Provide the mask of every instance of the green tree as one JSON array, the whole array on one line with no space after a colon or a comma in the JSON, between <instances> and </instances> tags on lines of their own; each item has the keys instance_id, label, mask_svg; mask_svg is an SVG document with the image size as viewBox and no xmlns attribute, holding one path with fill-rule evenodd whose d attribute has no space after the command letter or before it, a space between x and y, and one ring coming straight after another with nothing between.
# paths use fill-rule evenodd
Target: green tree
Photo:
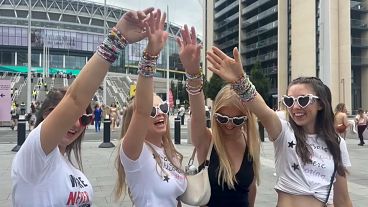
<instances>
[{"instance_id":1,"label":"green tree","mask_svg":"<svg viewBox=\"0 0 368 207\"><path fill-rule=\"evenodd\" d=\"M213 101L215 98L217 94L225 84L225 83L219 76L214 73L213 73L212 77L211 77L209 82L204 85L205 96Z\"/></svg>"}]
</instances>

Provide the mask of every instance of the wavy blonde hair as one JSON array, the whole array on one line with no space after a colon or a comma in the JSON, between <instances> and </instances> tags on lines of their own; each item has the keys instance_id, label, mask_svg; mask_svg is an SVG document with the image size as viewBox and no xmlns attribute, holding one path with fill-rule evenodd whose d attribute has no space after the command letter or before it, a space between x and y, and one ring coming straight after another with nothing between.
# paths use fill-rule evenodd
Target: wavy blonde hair
<instances>
[{"instance_id":1,"label":"wavy blonde hair","mask_svg":"<svg viewBox=\"0 0 368 207\"><path fill-rule=\"evenodd\" d=\"M228 84L221 89L217 95L213 104L213 114L218 112L221 108L226 107L230 107L234 108L238 110L248 117L246 124L242 128L243 133L247 136L246 143L248 148L249 156L253 161L253 169L256 180L259 186L260 180L259 174L260 164L260 143L259 134L257 128L257 124L255 115L249 111L241 101L238 95L232 90L230 85ZM221 139L222 133L219 125L215 119L215 116L212 116L211 120L212 132L212 137L214 144L216 150L218 155L220 164L219 169L218 184L224 187L225 182L230 189L234 189L234 186L237 181L235 175L237 173L232 170L229 157L224 147L223 139Z\"/></svg>"},{"instance_id":2,"label":"wavy blonde hair","mask_svg":"<svg viewBox=\"0 0 368 207\"><path fill-rule=\"evenodd\" d=\"M115 200L119 200L124 194L125 197L127 188L126 181L126 176L125 171L120 159L120 155L121 145L124 137L128 129L134 111L135 105L134 98L129 104L125 110L123 116L123 121L121 133L121 140L119 141L117 153L115 161L115 165L118 174L115 186ZM179 172L183 172L181 169L181 164L183 159L183 155L178 152L175 147L171 140L170 133L170 129L169 120L167 116L166 132L162 138L162 142L164 149L164 151L170 163L177 168ZM162 163L160 157L156 151L150 143L145 141L154 154L157 165L161 170L161 172L165 172L162 167ZM179 163L175 162L174 163L174 159L179 161ZM129 195L131 199L129 188L128 190Z\"/></svg>"}]
</instances>

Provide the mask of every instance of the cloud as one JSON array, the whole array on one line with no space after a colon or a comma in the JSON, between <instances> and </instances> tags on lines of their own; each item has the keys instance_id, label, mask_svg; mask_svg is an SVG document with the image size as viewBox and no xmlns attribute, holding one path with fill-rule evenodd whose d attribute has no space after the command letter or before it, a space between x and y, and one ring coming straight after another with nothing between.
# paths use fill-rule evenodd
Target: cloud
<instances>
[{"instance_id":1,"label":"cloud","mask_svg":"<svg viewBox=\"0 0 368 207\"><path fill-rule=\"evenodd\" d=\"M151 6L156 8L160 8L161 10L166 12L168 6L169 10L169 21L177 25L181 26L185 24L189 26L194 26L198 34L202 37L203 31L203 10L201 4L202 0L184 0L186 1L180 0L106 0L107 4L129 9L134 10L140 10ZM104 4L104 0L93 0L96 2Z\"/></svg>"}]
</instances>

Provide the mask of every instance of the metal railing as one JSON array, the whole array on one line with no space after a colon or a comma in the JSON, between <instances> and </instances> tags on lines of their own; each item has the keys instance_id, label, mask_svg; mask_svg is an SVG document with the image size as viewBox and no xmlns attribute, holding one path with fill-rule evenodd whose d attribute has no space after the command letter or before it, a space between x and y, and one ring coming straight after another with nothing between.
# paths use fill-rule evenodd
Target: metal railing
<instances>
[{"instance_id":1,"label":"metal railing","mask_svg":"<svg viewBox=\"0 0 368 207\"><path fill-rule=\"evenodd\" d=\"M265 54L250 58L246 59L246 65L251 65L257 62L258 61L262 62L265 61L277 58L277 51L273 51Z\"/></svg>"},{"instance_id":2,"label":"metal railing","mask_svg":"<svg viewBox=\"0 0 368 207\"><path fill-rule=\"evenodd\" d=\"M277 12L278 10L277 6L275 6L263 12L244 21L243 22L243 26L247 26L266 17Z\"/></svg>"},{"instance_id":3,"label":"metal railing","mask_svg":"<svg viewBox=\"0 0 368 207\"><path fill-rule=\"evenodd\" d=\"M245 47L245 51L243 52L248 52L253 50L258 49L265 46L271 45L275 43L277 43L278 39L277 35L272 37L268 38L260 41L253 44L248 45Z\"/></svg>"}]
</instances>

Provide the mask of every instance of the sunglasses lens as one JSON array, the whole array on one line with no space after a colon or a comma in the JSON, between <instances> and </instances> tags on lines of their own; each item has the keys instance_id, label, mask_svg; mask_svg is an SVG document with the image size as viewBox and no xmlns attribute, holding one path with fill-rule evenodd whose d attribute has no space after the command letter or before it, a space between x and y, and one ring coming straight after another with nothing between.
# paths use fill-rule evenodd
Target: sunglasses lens
<instances>
[{"instance_id":1,"label":"sunglasses lens","mask_svg":"<svg viewBox=\"0 0 368 207\"><path fill-rule=\"evenodd\" d=\"M86 126L90 124L92 120L93 117L91 116L86 115L82 115L80 118L80 121L81 125Z\"/></svg>"},{"instance_id":2,"label":"sunglasses lens","mask_svg":"<svg viewBox=\"0 0 368 207\"><path fill-rule=\"evenodd\" d=\"M160 109L163 113L167 114L169 110L168 103L167 102L160 104L159 109L160 107Z\"/></svg>"},{"instance_id":3,"label":"sunglasses lens","mask_svg":"<svg viewBox=\"0 0 368 207\"><path fill-rule=\"evenodd\" d=\"M228 118L226 117L224 117L217 115L216 118L219 123L224 124L228 122Z\"/></svg>"},{"instance_id":4,"label":"sunglasses lens","mask_svg":"<svg viewBox=\"0 0 368 207\"><path fill-rule=\"evenodd\" d=\"M306 107L309 103L309 98L310 100L309 96L302 96L298 98L298 102L301 107Z\"/></svg>"},{"instance_id":5,"label":"sunglasses lens","mask_svg":"<svg viewBox=\"0 0 368 207\"><path fill-rule=\"evenodd\" d=\"M292 107L292 106L294 102L293 98L291 97L283 97L283 101L284 105L288 107Z\"/></svg>"},{"instance_id":6,"label":"sunglasses lens","mask_svg":"<svg viewBox=\"0 0 368 207\"><path fill-rule=\"evenodd\" d=\"M157 110L156 109L155 107L152 107L152 110L150 115L151 117L155 117L156 115Z\"/></svg>"},{"instance_id":7,"label":"sunglasses lens","mask_svg":"<svg viewBox=\"0 0 368 207\"><path fill-rule=\"evenodd\" d=\"M235 125L239 125L238 126L243 124L245 122L245 118L241 117L235 117L233 118L233 122Z\"/></svg>"}]
</instances>

